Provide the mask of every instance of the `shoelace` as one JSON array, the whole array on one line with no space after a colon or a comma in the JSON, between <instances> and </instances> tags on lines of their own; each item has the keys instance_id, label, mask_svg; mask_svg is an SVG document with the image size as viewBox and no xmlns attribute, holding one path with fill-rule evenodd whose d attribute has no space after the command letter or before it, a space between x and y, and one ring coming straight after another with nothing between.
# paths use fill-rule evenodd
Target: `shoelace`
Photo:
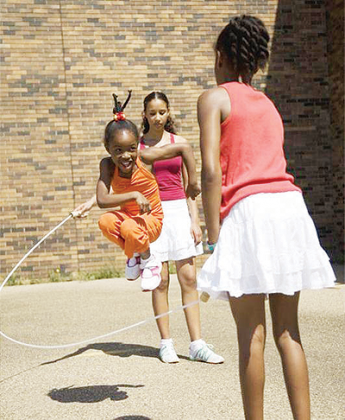
<instances>
[{"instance_id":1,"label":"shoelace","mask_svg":"<svg viewBox=\"0 0 345 420\"><path fill-rule=\"evenodd\" d=\"M212 350L214 347L213 345L205 343L202 347L198 350L193 358L198 359L206 360L207 361L212 354Z\"/></svg>"},{"instance_id":2,"label":"shoelace","mask_svg":"<svg viewBox=\"0 0 345 420\"><path fill-rule=\"evenodd\" d=\"M161 352L160 350L162 356L172 356L177 357L176 351L175 350L173 346L165 345L161 348Z\"/></svg>"},{"instance_id":3,"label":"shoelace","mask_svg":"<svg viewBox=\"0 0 345 420\"><path fill-rule=\"evenodd\" d=\"M161 352L164 353L162 352L167 352L172 353L170 352L175 352L174 347L171 345L163 345L161 348Z\"/></svg>"}]
</instances>

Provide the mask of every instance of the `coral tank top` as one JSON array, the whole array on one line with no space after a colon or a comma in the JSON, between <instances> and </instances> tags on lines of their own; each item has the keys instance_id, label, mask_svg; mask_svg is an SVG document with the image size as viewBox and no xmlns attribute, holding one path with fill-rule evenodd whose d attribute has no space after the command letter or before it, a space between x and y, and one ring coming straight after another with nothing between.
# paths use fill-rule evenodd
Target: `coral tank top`
<instances>
[{"instance_id":1,"label":"coral tank top","mask_svg":"<svg viewBox=\"0 0 345 420\"><path fill-rule=\"evenodd\" d=\"M222 188L221 219L227 216L233 206L242 199L252 194L294 191L301 191L294 183L294 177L286 172L286 161L283 148L284 138L283 122L278 111L270 99L263 93L246 84L235 82L231 82L219 85L228 92L231 105L231 113L221 125L220 154L220 161L222 173Z\"/></svg>"}]
</instances>

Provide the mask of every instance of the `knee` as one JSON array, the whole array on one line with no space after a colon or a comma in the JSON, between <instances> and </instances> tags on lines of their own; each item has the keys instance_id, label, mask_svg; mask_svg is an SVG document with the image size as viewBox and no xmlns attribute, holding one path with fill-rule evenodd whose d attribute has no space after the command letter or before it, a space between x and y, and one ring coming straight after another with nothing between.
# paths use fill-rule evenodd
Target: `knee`
<instances>
[{"instance_id":1,"label":"knee","mask_svg":"<svg viewBox=\"0 0 345 420\"><path fill-rule=\"evenodd\" d=\"M186 275L188 276L183 276L183 277L179 279L182 291L183 290L189 291L192 290L196 290L197 284L195 275Z\"/></svg>"},{"instance_id":2,"label":"knee","mask_svg":"<svg viewBox=\"0 0 345 420\"><path fill-rule=\"evenodd\" d=\"M120 229L121 236L124 238L133 237L139 237L141 232L137 224L134 220L130 219L127 219L122 222Z\"/></svg>"},{"instance_id":3,"label":"knee","mask_svg":"<svg viewBox=\"0 0 345 420\"><path fill-rule=\"evenodd\" d=\"M242 354L247 354L248 358L252 352L256 350L262 352L264 348L265 344L266 337L266 333L264 325L259 324L254 327L240 328L238 331L238 341L241 348Z\"/></svg>"},{"instance_id":4,"label":"knee","mask_svg":"<svg viewBox=\"0 0 345 420\"><path fill-rule=\"evenodd\" d=\"M251 343L258 346L262 347L265 345L265 341L266 337L265 330L264 326L260 324L254 330L251 337Z\"/></svg>"},{"instance_id":5,"label":"knee","mask_svg":"<svg viewBox=\"0 0 345 420\"><path fill-rule=\"evenodd\" d=\"M159 286L154 290L158 290L160 292L167 292L169 287L169 278L163 275L161 275L161 282Z\"/></svg>"},{"instance_id":6,"label":"knee","mask_svg":"<svg viewBox=\"0 0 345 420\"><path fill-rule=\"evenodd\" d=\"M275 343L279 352L285 351L283 349L290 345L294 342L301 343L300 338L299 332L298 328L286 328L280 327L279 329L276 325L273 329L273 332Z\"/></svg>"},{"instance_id":7,"label":"knee","mask_svg":"<svg viewBox=\"0 0 345 420\"><path fill-rule=\"evenodd\" d=\"M98 225L101 231L104 232L109 231L111 228L113 224L113 219L112 215L106 213L101 216L98 222Z\"/></svg>"}]
</instances>

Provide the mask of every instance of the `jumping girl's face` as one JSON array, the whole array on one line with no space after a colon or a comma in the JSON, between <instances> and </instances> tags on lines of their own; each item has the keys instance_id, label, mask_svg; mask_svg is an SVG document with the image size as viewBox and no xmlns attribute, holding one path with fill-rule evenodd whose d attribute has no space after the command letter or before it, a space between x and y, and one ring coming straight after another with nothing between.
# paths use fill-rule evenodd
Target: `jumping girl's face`
<instances>
[{"instance_id":1,"label":"jumping girl's face","mask_svg":"<svg viewBox=\"0 0 345 420\"><path fill-rule=\"evenodd\" d=\"M160 99L152 99L147 105L146 109L144 112L144 116L147 120L150 128L158 131L163 130L167 122L169 115L169 110L167 106L166 102Z\"/></svg>"},{"instance_id":2,"label":"jumping girl's face","mask_svg":"<svg viewBox=\"0 0 345 420\"><path fill-rule=\"evenodd\" d=\"M119 174L121 177L130 178L132 174L136 168L136 160L138 153L138 140L132 132L128 130L118 130L115 134L109 145L109 151L111 155L112 160L119 170Z\"/></svg>"}]
</instances>

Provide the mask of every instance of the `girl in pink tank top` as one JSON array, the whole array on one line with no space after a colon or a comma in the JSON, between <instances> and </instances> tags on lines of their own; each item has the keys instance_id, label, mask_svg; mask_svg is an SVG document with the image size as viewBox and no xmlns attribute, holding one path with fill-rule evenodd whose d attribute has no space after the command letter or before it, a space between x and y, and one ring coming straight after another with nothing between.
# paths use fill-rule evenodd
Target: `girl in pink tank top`
<instances>
[{"instance_id":1,"label":"girl in pink tank top","mask_svg":"<svg viewBox=\"0 0 345 420\"><path fill-rule=\"evenodd\" d=\"M154 163L153 170L158 183L164 216L162 232L159 238L151 244L152 253L162 262L163 266L161 275L162 281L160 285L153 293L153 308L156 315L169 311L168 299L169 277L169 261L174 261L179 282L181 287L182 301L186 304L198 301L198 293L196 289L196 272L195 257L203 252L201 240L201 231L199 223L198 209L195 200L186 199L185 187L187 178L186 171L179 157ZM170 115L169 102L165 94L161 92L153 92L144 99L143 122L143 134L140 144L141 148L159 147L172 143L185 143L186 141L183 137L176 135L174 123ZM194 305L185 309L185 314L191 341L189 355L191 360L198 360L210 363L221 363L225 360L213 352L201 338L199 305ZM159 355L162 361L168 363L175 363L179 361L170 334L168 316L157 319L157 324L161 338Z\"/></svg>"},{"instance_id":2,"label":"girl in pink tank top","mask_svg":"<svg viewBox=\"0 0 345 420\"><path fill-rule=\"evenodd\" d=\"M154 312L157 315L168 312L169 263L169 259L175 262L178 280L181 287L182 300L184 304L196 302L199 298L196 286L196 270L195 257L203 252L201 240L201 231L199 223L198 209L195 201L186 197L186 191L188 196L196 197L188 181L188 174L180 156L160 161L156 158L152 166L157 182L164 215L162 232L155 242L150 243L150 252L162 263L161 282L158 288L154 290L152 299ZM169 102L165 94L161 92L153 92L144 99L143 124L143 135L140 142L140 149L153 148L145 153L162 155L162 151L153 149L174 143L178 143L170 148L190 149L185 139L175 134L174 124L169 111ZM201 338L199 304L194 304L185 309L185 314L191 341L189 349L189 356L191 360L196 360L214 364L222 363L224 359L212 351L208 345ZM175 351L170 335L168 315L157 319L157 324L161 337L159 356L164 363L177 363L179 359ZM96 196L77 207L74 211L79 213L79 217L85 217L89 211L96 203ZM126 265L131 267L131 258ZM169 156L177 156L173 154Z\"/></svg>"},{"instance_id":3,"label":"girl in pink tank top","mask_svg":"<svg viewBox=\"0 0 345 420\"><path fill-rule=\"evenodd\" d=\"M161 161L154 162L152 171L155 175L159 186L160 196L161 200L164 201L186 199L186 194L182 182L182 159L179 155L178 157ZM170 144L175 144L175 137L173 133L170 133ZM140 142L140 148L145 149L144 137Z\"/></svg>"},{"instance_id":4,"label":"girl in pink tank top","mask_svg":"<svg viewBox=\"0 0 345 420\"><path fill-rule=\"evenodd\" d=\"M310 420L310 405L308 371L298 327L298 305L300 289L331 287L335 278L327 256L319 243L314 225L308 213L300 190L294 183L293 177L286 172L286 162L283 149L284 133L282 120L275 106L265 95L251 86L252 78L259 68L264 68L269 56L268 44L269 36L264 24L260 19L250 16L233 17L219 35L215 48L215 75L218 86L203 93L198 99L198 117L200 129L200 143L202 159L202 194L209 247L213 253L204 265L198 277L198 288L213 297L229 300L237 328L240 377L245 417L249 419L263 419L263 412L265 324L265 295L269 296L274 338L281 357L287 390L294 418Z\"/></svg>"}]
</instances>

